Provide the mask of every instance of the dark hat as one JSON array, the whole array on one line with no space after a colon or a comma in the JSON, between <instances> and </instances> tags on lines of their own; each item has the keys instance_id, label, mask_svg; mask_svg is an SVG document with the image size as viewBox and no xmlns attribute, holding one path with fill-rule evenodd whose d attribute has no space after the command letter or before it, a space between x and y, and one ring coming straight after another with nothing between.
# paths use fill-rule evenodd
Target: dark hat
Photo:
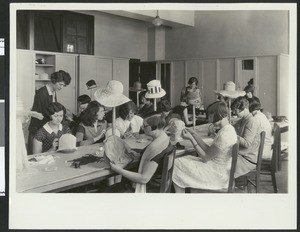
<instances>
[{"instance_id":1,"label":"dark hat","mask_svg":"<svg viewBox=\"0 0 300 232\"><path fill-rule=\"evenodd\" d=\"M92 89L97 87L96 82L93 80L89 80L86 84L86 85L88 89Z\"/></svg>"},{"instance_id":2,"label":"dark hat","mask_svg":"<svg viewBox=\"0 0 300 232\"><path fill-rule=\"evenodd\" d=\"M81 104L85 104L90 102L91 100L91 98L87 95L86 94L78 96L77 101Z\"/></svg>"}]
</instances>

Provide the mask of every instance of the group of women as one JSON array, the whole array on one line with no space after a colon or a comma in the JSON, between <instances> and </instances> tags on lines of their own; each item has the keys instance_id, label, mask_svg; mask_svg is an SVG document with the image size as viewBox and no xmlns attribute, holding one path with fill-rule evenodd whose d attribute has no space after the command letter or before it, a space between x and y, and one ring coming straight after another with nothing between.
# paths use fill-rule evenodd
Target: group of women
<instances>
[{"instance_id":1,"label":"group of women","mask_svg":"<svg viewBox=\"0 0 300 232\"><path fill-rule=\"evenodd\" d=\"M259 134L263 130L267 132L264 154L270 158L272 141L271 134L271 127L261 110L260 100L245 96L236 98L231 106L233 114L241 119L233 126L228 119L228 109L225 101L216 101L206 109L207 121L213 125L216 132L212 145L208 146L194 130L187 128L182 131L182 137L191 141L197 155L189 155L175 159L173 175L174 188L177 193L183 192L186 187L213 189L222 188L228 186L232 148L235 143L239 144L239 154L236 172L236 177L243 175L256 167L258 148L260 140ZM173 117L185 122L186 127L191 124L187 115L189 105L196 105L200 108L203 107L197 78L193 77L189 79L189 86L183 89L180 97L181 104L172 108L168 100L162 99L158 105L158 110L154 111L153 103L145 97L144 93L140 93L141 106L138 110L134 102L129 101L117 107L117 117L115 121L116 135L123 138L132 136L138 138L142 132L154 139L141 153L141 158L139 168L136 172L126 170L114 163L110 163L111 169L123 176L122 181L106 188L105 192L158 192L162 171L163 157L173 149L169 137L166 133L165 128ZM66 116L66 108L56 100L56 93L71 82L71 78L69 74L61 70L51 75L51 82L36 92L32 109L44 115L44 120L31 119L30 132L28 147L29 153L39 153L57 150L58 140L62 134L71 133L76 137L78 146L88 145L99 142L112 135L111 126L111 110L86 95L78 96L79 110L78 115Z\"/></svg>"}]
</instances>

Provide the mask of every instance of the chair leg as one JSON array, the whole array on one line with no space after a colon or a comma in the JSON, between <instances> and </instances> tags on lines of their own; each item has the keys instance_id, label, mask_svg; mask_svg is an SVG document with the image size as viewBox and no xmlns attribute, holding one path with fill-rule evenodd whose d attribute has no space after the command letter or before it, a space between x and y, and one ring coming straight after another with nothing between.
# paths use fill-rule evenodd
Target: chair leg
<instances>
[{"instance_id":1,"label":"chair leg","mask_svg":"<svg viewBox=\"0 0 300 232\"><path fill-rule=\"evenodd\" d=\"M251 183L250 180L249 182L247 178L247 185L246 183L247 187L247 192L250 193L251 193Z\"/></svg>"},{"instance_id":2,"label":"chair leg","mask_svg":"<svg viewBox=\"0 0 300 232\"><path fill-rule=\"evenodd\" d=\"M258 174L256 177L256 193L260 193L260 177Z\"/></svg>"},{"instance_id":3,"label":"chair leg","mask_svg":"<svg viewBox=\"0 0 300 232\"><path fill-rule=\"evenodd\" d=\"M271 172L272 183L274 191L274 193L277 193L278 190L277 189L276 177L275 172L273 169Z\"/></svg>"}]
</instances>

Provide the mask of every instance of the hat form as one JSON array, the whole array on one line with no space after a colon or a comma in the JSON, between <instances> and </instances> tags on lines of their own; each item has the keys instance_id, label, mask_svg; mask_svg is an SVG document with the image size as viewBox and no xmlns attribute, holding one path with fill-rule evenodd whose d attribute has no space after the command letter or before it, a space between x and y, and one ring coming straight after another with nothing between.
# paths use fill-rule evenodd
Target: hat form
<instances>
[{"instance_id":1,"label":"hat form","mask_svg":"<svg viewBox=\"0 0 300 232\"><path fill-rule=\"evenodd\" d=\"M70 134L64 134L60 137L59 142L59 146L57 151L63 152L67 153L76 151L77 150L76 145L76 137L74 135Z\"/></svg>"},{"instance_id":2,"label":"hat form","mask_svg":"<svg viewBox=\"0 0 300 232\"><path fill-rule=\"evenodd\" d=\"M166 95L166 94L165 90L161 88L161 84L159 80L154 80L150 81L147 85L148 90L146 94L145 95L146 98L160 98Z\"/></svg>"},{"instance_id":3,"label":"hat form","mask_svg":"<svg viewBox=\"0 0 300 232\"><path fill-rule=\"evenodd\" d=\"M98 89L96 90L94 94L95 100L96 100L101 104L107 107L115 107L123 104L130 101L130 99L124 95L123 94L123 85L120 81L114 80L110 80L107 85L106 88Z\"/></svg>"},{"instance_id":4,"label":"hat form","mask_svg":"<svg viewBox=\"0 0 300 232\"><path fill-rule=\"evenodd\" d=\"M132 91L138 92L139 91L144 91L146 90L142 88L142 86L141 82L137 81L135 83L134 81L133 87L130 87L129 90Z\"/></svg>"},{"instance_id":5,"label":"hat form","mask_svg":"<svg viewBox=\"0 0 300 232\"><path fill-rule=\"evenodd\" d=\"M236 86L234 82L230 81L229 81L224 84L224 90L219 90L221 91L216 90L213 92L218 93L225 97L232 98L236 98L240 96L244 96L246 94L245 91L236 90Z\"/></svg>"}]
</instances>

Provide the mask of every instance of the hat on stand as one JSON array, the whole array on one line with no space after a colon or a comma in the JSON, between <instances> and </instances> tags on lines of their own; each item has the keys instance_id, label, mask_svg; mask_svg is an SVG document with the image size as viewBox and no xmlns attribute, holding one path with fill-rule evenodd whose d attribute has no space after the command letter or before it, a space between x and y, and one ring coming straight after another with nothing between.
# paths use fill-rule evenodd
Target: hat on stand
<instances>
[{"instance_id":1,"label":"hat on stand","mask_svg":"<svg viewBox=\"0 0 300 232\"><path fill-rule=\"evenodd\" d=\"M129 89L129 90L135 92L145 91L147 89L143 89L142 86L141 82L137 81L135 81L132 88L131 86Z\"/></svg>"},{"instance_id":2,"label":"hat on stand","mask_svg":"<svg viewBox=\"0 0 300 232\"><path fill-rule=\"evenodd\" d=\"M59 142L59 146L57 151L68 153L73 152L77 150L76 145L76 137L74 135L70 134L64 134L60 137Z\"/></svg>"},{"instance_id":3,"label":"hat on stand","mask_svg":"<svg viewBox=\"0 0 300 232\"><path fill-rule=\"evenodd\" d=\"M86 85L88 89L92 89L97 87L96 82L93 80L89 80L86 84Z\"/></svg>"},{"instance_id":4,"label":"hat on stand","mask_svg":"<svg viewBox=\"0 0 300 232\"><path fill-rule=\"evenodd\" d=\"M124 95L123 94L123 85L120 81L114 80L110 80L107 85L106 88L98 89L95 91L94 96L96 101L97 101L101 104L107 107L115 107L123 104L130 101L130 99Z\"/></svg>"},{"instance_id":5,"label":"hat on stand","mask_svg":"<svg viewBox=\"0 0 300 232\"><path fill-rule=\"evenodd\" d=\"M145 95L146 98L160 98L166 95L166 94L165 90L161 88L161 84L159 80L154 80L150 81L147 85L148 90L146 94Z\"/></svg>"},{"instance_id":6,"label":"hat on stand","mask_svg":"<svg viewBox=\"0 0 300 232\"><path fill-rule=\"evenodd\" d=\"M213 91L216 93L220 94L225 97L232 98L236 98L240 96L244 96L246 93L245 91L237 90L236 91L236 86L234 82L230 81L229 81L224 84L224 89L219 91L217 90Z\"/></svg>"}]
</instances>

